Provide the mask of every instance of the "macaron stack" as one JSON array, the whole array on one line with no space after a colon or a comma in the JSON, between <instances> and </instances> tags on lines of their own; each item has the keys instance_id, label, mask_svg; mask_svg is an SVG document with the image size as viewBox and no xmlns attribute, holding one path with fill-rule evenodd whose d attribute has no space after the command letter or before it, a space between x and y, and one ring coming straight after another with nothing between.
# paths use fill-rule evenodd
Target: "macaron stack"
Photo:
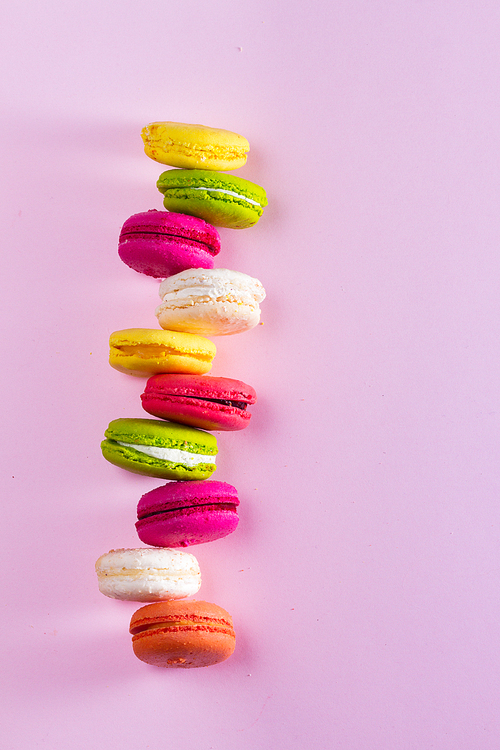
<instances>
[{"instance_id":1,"label":"macaron stack","mask_svg":"<svg viewBox=\"0 0 500 750\"><path fill-rule=\"evenodd\" d=\"M134 652L140 660L156 666L186 668L213 665L230 657L236 644L231 616L217 604L185 599L198 593L202 577L196 557L182 548L223 538L235 530L238 523L238 491L230 484L210 479L216 468L217 440L212 431L239 430L250 424L250 407L256 400L255 389L239 380L208 375L217 349L209 337L234 334L251 329L259 323L264 290L260 281L240 272L213 266L222 246L217 227L245 228L257 223L267 203L265 191L256 184L224 172L244 166L249 146L247 139L229 131L181 123L155 122L142 129L145 153L154 160L174 168L161 173L157 183L166 211L152 210L136 214L125 221L119 237L119 257L133 270L160 280L159 293L161 301L155 312L160 329L131 328L111 334L109 364L120 372L148 378L140 402L151 418L119 418L109 424L101 447L104 458L121 469L168 481L143 495L138 504L136 531L145 548L112 550L96 561L99 590L110 598L150 603L135 612L130 625Z\"/></svg>"}]
</instances>

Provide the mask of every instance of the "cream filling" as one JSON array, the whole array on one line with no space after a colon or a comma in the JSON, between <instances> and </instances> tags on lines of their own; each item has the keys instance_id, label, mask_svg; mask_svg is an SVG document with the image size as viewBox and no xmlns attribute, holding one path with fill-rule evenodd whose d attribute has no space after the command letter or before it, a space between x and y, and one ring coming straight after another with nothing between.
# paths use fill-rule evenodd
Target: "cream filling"
<instances>
[{"instance_id":1,"label":"cream filling","mask_svg":"<svg viewBox=\"0 0 500 750\"><path fill-rule=\"evenodd\" d=\"M230 190L223 189L219 188L195 187L191 189L198 190L203 190L207 191L214 192L224 193L245 201L251 203L249 204L255 205L260 207L260 203L254 200Z\"/></svg>"},{"instance_id":2,"label":"cream filling","mask_svg":"<svg viewBox=\"0 0 500 750\"><path fill-rule=\"evenodd\" d=\"M212 455L195 454L178 449L166 448L150 445L143 445L131 444L119 441L115 441L120 445L134 449L157 459L174 463L181 463L189 466L193 466L206 463L215 464L216 458Z\"/></svg>"},{"instance_id":3,"label":"cream filling","mask_svg":"<svg viewBox=\"0 0 500 750\"><path fill-rule=\"evenodd\" d=\"M97 575L101 577L105 581L108 577L119 578L121 577L133 580L138 579L145 581L149 580L154 582L154 579L159 578L163 581L168 578L178 582L190 575L197 579L200 575L200 571L180 571L178 570L172 571L167 568L160 568L156 569L150 568L131 569L123 568L119 569L98 570Z\"/></svg>"},{"instance_id":4,"label":"cream filling","mask_svg":"<svg viewBox=\"0 0 500 750\"><path fill-rule=\"evenodd\" d=\"M258 308L258 300L254 294L240 290L229 290L221 288L205 286L201 285L189 287L168 292L162 297L162 301L165 306L172 307L183 307L202 304L229 304L246 305L252 308Z\"/></svg>"}]
</instances>

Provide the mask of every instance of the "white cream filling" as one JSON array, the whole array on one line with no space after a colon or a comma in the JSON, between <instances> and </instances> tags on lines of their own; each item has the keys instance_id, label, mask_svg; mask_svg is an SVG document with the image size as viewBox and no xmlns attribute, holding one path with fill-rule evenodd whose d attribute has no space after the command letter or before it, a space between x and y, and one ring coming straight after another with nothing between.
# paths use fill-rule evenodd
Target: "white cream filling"
<instances>
[{"instance_id":1,"label":"white cream filling","mask_svg":"<svg viewBox=\"0 0 500 750\"><path fill-rule=\"evenodd\" d=\"M184 307L196 304L236 303L238 305L246 305L252 308L259 308L258 301L254 294L236 288L232 289L204 286L200 284L199 286L188 287L170 292L165 294L162 298L164 305L176 307Z\"/></svg>"},{"instance_id":2,"label":"white cream filling","mask_svg":"<svg viewBox=\"0 0 500 750\"><path fill-rule=\"evenodd\" d=\"M174 463L181 463L190 466L194 466L203 463L211 463L215 464L216 458L212 455L195 454L178 449L166 448L150 445L141 445L125 443L120 441L115 441L120 445L131 448L155 458Z\"/></svg>"},{"instance_id":3,"label":"white cream filling","mask_svg":"<svg viewBox=\"0 0 500 750\"><path fill-rule=\"evenodd\" d=\"M254 200L230 190L223 189L219 188L195 187L191 189L198 190L204 190L212 192L218 192L227 194L248 202L253 205L260 206L261 204Z\"/></svg>"}]
</instances>

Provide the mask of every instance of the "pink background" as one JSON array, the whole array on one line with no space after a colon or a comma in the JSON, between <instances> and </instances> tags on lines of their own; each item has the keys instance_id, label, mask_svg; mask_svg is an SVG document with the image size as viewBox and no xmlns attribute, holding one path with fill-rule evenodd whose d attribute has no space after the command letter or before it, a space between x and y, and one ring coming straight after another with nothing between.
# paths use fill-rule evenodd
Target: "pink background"
<instances>
[{"instance_id":1,"label":"pink background","mask_svg":"<svg viewBox=\"0 0 500 750\"><path fill-rule=\"evenodd\" d=\"M34 2L6 0L1 29L3 303L2 595L2 748L204 750L369 750L498 750L499 734L499 242L500 8L494 0L342 0L294 4L255 0L248 6L231 0ZM259 277L267 291L261 326L246 334L220 339L213 373L242 379L254 386L260 398L248 431L220 436L217 478L237 485L241 500L240 527L232 537L194 549L204 577L199 596L231 611L239 640L234 657L218 667L191 671L159 670L134 659L128 632L129 617L139 605L108 600L98 593L93 562L112 547L141 546L134 529L136 501L161 481L129 474L103 461L98 444L110 419L144 415L139 403L142 381L115 372L107 363L110 332L130 326L156 327L157 283L123 266L116 253L119 228L131 214L162 205L154 182L163 168L143 155L139 130L153 119L199 122L240 132L251 141L250 159L238 174L265 186L270 204L258 226L244 231L221 230L223 248L217 264Z\"/></svg>"}]
</instances>

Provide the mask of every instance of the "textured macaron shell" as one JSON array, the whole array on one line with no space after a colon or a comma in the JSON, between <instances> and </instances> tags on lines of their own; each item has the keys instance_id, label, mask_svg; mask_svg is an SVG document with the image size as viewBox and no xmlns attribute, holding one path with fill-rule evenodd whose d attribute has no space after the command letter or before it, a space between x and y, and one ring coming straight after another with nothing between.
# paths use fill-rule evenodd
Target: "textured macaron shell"
<instances>
[{"instance_id":1,"label":"textured macaron shell","mask_svg":"<svg viewBox=\"0 0 500 750\"><path fill-rule=\"evenodd\" d=\"M216 229L203 220L192 216L164 211L151 210L131 216L123 225L119 239L118 253L123 262L138 272L158 278L164 278L191 267L213 268L214 258L220 251L220 237Z\"/></svg>"},{"instance_id":2,"label":"textured macaron shell","mask_svg":"<svg viewBox=\"0 0 500 750\"><path fill-rule=\"evenodd\" d=\"M172 482L151 491L142 496L138 504L136 528L139 538L146 544L158 547L184 547L212 541L222 538L233 532L238 524L237 508L239 501L236 489L227 482L208 481Z\"/></svg>"},{"instance_id":3,"label":"textured macaron shell","mask_svg":"<svg viewBox=\"0 0 500 750\"><path fill-rule=\"evenodd\" d=\"M219 663L229 658L234 651L236 639L232 619L228 612L217 605L202 601L190 601L182 602L171 601L147 605L135 612L131 619L130 628L134 653L141 660L151 665L167 668L191 668L209 666Z\"/></svg>"},{"instance_id":4,"label":"textured macaron shell","mask_svg":"<svg viewBox=\"0 0 500 750\"><path fill-rule=\"evenodd\" d=\"M155 602L170 599L181 599L196 594L201 585L201 574L198 562L192 554L178 550L159 548L149 549L140 548L112 550L99 558L95 565L100 593L115 599L145 602Z\"/></svg>"},{"instance_id":5,"label":"textured macaron shell","mask_svg":"<svg viewBox=\"0 0 500 750\"><path fill-rule=\"evenodd\" d=\"M208 430L241 430L249 424L251 414L247 407L256 402L256 393L252 387L238 380L220 377L179 374L158 374L148 379L144 392L141 396L142 405L145 411L154 416Z\"/></svg>"},{"instance_id":6,"label":"textured macaron shell","mask_svg":"<svg viewBox=\"0 0 500 750\"><path fill-rule=\"evenodd\" d=\"M212 170L230 170L238 168L245 164L250 147L247 139L240 135L227 130L199 125L165 121L151 123L143 128L141 135L143 140L146 155L156 161L173 167L194 168Z\"/></svg>"},{"instance_id":7,"label":"textured macaron shell","mask_svg":"<svg viewBox=\"0 0 500 750\"><path fill-rule=\"evenodd\" d=\"M112 421L105 432L106 439L100 444L104 458L113 464L132 472L160 478L184 480L199 480L206 479L216 470L215 457L218 451L216 437L210 433L176 423L149 419L133 419L121 418Z\"/></svg>"},{"instance_id":8,"label":"textured macaron shell","mask_svg":"<svg viewBox=\"0 0 500 750\"><path fill-rule=\"evenodd\" d=\"M259 304L265 297L265 291L260 281L243 273L226 269L189 269L166 279L160 284L159 295L163 301L157 308L155 312L161 327L169 330L209 336L228 335L248 330L256 326L260 320L260 309Z\"/></svg>"},{"instance_id":9,"label":"textured macaron shell","mask_svg":"<svg viewBox=\"0 0 500 750\"><path fill-rule=\"evenodd\" d=\"M188 214L199 217L213 225L235 229L250 227L258 221L267 203L267 198L264 189L254 183L237 176L192 169L194 170L169 170L161 174L157 182L158 189L164 196L164 207L171 211Z\"/></svg>"},{"instance_id":10,"label":"textured macaron shell","mask_svg":"<svg viewBox=\"0 0 500 750\"><path fill-rule=\"evenodd\" d=\"M109 343L110 347L109 363L114 369L132 375L146 377L156 373L182 373L203 374L210 371L216 352L215 343L198 335L174 331L139 328L132 328L114 332L110 337Z\"/></svg>"}]
</instances>

